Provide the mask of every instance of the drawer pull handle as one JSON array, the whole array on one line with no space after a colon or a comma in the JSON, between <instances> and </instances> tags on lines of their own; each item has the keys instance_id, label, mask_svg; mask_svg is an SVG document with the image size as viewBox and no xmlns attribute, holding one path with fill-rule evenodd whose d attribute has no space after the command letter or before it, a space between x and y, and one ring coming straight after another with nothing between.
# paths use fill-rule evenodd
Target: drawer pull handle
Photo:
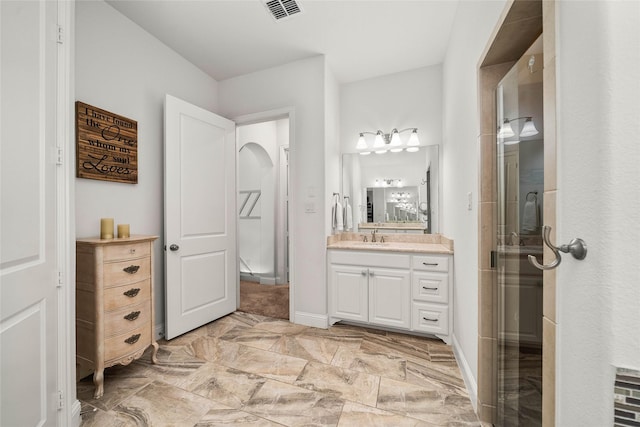
<instances>
[{"instance_id":1,"label":"drawer pull handle","mask_svg":"<svg viewBox=\"0 0 640 427\"><path fill-rule=\"evenodd\" d=\"M140 266L136 265L131 265L131 266L124 268L123 271L130 274L134 274L139 270Z\"/></svg>"},{"instance_id":2,"label":"drawer pull handle","mask_svg":"<svg viewBox=\"0 0 640 427\"><path fill-rule=\"evenodd\" d=\"M123 295L124 295L131 298L135 297L139 293L141 289L139 288L133 288L129 290L124 292Z\"/></svg>"},{"instance_id":3,"label":"drawer pull handle","mask_svg":"<svg viewBox=\"0 0 640 427\"><path fill-rule=\"evenodd\" d=\"M134 344L140 339L141 335L142 334L135 334L130 337L124 340L125 343L130 344Z\"/></svg>"},{"instance_id":4,"label":"drawer pull handle","mask_svg":"<svg viewBox=\"0 0 640 427\"><path fill-rule=\"evenodd\" d=\"M428 266L437 266L440 264L436 263L431 263L423 262L423 265Z\"/></svg>"},{"instance_id":5,"label":"drawer pull handle","mask_svg":"<svg viewBox=\"0 0 640 427\"><path fill-rule=\"evenodd\" d=\"M422 288L425 290L438 290L438 287L427 287L423 286Z\"/></svg>"},{"instance_id":6,"label":"drawer pull handle","mask_svg":"<svg viewBox=\"0 0 640 427\"><path fill-rule=\"evenodd\" d=\"M425 317L423 317L423 320L431 322L436 322L438 321L437 317L436 319L432 319Z\"/></svg>"},{"instance_id":7,"label":"drawer pull handle","mask_svg":"<svg viewBox=\"0 0 640 427\"><path fill-rule=\"evenodd\" d=\"M132 321L136 320L139 316L141 312L139 311L134 311L124 316L124 319L131 321Z\"/></svg>"}]
</instances>

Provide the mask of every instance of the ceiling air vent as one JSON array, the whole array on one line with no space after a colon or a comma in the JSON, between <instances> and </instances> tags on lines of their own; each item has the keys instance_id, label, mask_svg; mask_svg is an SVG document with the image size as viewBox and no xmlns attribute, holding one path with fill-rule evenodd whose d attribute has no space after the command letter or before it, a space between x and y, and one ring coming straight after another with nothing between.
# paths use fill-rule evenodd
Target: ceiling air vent
<instances>
[{"instance_id":1,"label":"ceiling air vent","mask_svg":"<svg viewBox=\"0 0 640 427\"><path fill-rule=\"evenodd\" d=\"M265 5L274 19L277 21L280 21L291 17L302 12L302 9L297 1L293 0L263 0Z\"/></svg>"}]
</instances>

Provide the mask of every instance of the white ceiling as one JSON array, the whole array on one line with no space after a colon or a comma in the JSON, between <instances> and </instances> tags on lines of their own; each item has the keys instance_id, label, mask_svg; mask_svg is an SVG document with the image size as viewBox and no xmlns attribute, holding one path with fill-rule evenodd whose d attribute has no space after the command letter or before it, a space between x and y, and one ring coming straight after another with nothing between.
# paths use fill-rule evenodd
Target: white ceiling
<instances>
[{"instance_id":1,"label":"white ceiling","mask_svg":"<svg viewBox=\"0 0 640 427\"><path fill-rule=\"evenodd\" d=\"M298 0L303 12L278 22L274 20L261 0L107 0L112 6L218 81L276 66L297 60L323 54L339 82L344 83L441 63L444 59L458 0Z\"/></svg>"}]
</instances>

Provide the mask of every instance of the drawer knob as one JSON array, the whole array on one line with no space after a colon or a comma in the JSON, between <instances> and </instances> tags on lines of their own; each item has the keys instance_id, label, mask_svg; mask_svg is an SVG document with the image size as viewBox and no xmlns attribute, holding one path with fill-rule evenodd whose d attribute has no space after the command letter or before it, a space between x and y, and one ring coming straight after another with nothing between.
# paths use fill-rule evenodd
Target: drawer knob
<instances>
[{"instance_id":1,"label":"drawer knob","mask_svg":"<svg viewBox=\"0 0 640 427\"><path fill-rule=\"evenodd\" d=\"M423 265L428 266L437 266L440 264L436 263L431 263L423 262Z\"/></svg>"},{"instance_id":2,"label":"drawer knob","mask_svg":"<svg viewBox=\"0 0 640 427\"><path fill-rule=\"evenodd\" d=\"M123 269L123 271L130 274L134 274L139 270L140 266L136 265L130 265L130 266Z\"/></svg>"},{"instance_id":3,"label":"drawer knob","mask_svg":"<svg viewBox=\"0 0 640 427\"><path fill-rule=\"evenodd\" d=\"M140 339L141 335L142 334L135 334L130 337L124 340L125 343L130 344L134 344Z\"/></svg>"},{"instance_id":4,"label":"drawer knob","mask_svg":"<svg viewBox=\"0 0 640 427\"><path fill-rule=\"evenodd\" d=\"M139 293L141 289L139 288L133 288L123 293L125 296L133 298L134 297Z\"/></svg>"},{"instance_id":5,"label":"drawer knob","mask_svg":"<svg viewBox=\"0 0 640 427\"><path fill-rule=\"evenodd\" d=\"M130 254L134 254L136 253L136 249L135 248L131 248L130 250Z\"/></svg>"},{"instance_id":6,"label":"drawer knob","mask_svg":"<svg viewBox=\"0 0 640 427\"><path fill-rule=\"evenodd\" d=\"M131 321L132 321L136 320L139 316L141 312L139 311L134 311L124 316L124 319Z\"/></svg>"},{"instance_id":7,"label":"drawer knob","mask_svg":"<svg viewBox=\"0 0 640 427\"><path fill-rule=\"evenodd\" d=\"M438 287L427 287L423 286L422 288L425 290L438 290Z\"/></svg>"},{"instance_id":8,"label":"drawer knob","mask_svg":"<svg viewBox=\"0 0 640 427\"><path fill-rule=\"evenodd\" d=\"M425 317L423 317L423 320L431 322L436 322L438 321L437 317L436 319L432 319Z\"/></svg>"}]
</instances>

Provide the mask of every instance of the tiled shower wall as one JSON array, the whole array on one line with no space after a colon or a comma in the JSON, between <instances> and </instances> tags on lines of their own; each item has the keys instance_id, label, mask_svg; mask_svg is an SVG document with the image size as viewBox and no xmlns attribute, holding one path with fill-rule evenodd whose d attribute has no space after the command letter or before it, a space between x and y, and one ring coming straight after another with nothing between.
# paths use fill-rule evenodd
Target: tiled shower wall
<instances>
[{"instance_id":1,"label":"tiled shower wall","mask_svg":"<svg viewBox=\"0 0 640 427\"><path fill-rule=\"evenodd\" d=\"M636 371L622 368L617 368L614 391L614 427L640 426L640 371Z\"/></svg>"}]
</instances>

